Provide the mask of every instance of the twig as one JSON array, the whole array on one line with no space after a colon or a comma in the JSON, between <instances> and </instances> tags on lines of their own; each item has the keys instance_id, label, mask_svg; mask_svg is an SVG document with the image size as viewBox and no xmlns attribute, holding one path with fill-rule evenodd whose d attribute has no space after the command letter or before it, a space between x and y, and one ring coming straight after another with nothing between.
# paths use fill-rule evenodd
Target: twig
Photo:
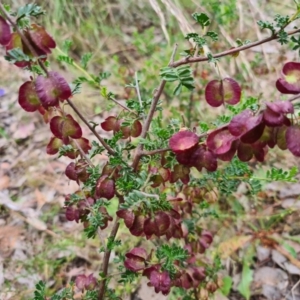
<instances>
[{"instance_id":1,"label":"twig","mask_svg":"<svg viewBox=\"0 0 300 300\"><path fill-rule=\"evenodd\" d=\"M98 299L100 300L104 299L105 292L105 288L107 277L109 261L111 253L111 250L106 250L103 261L102 268L102 277L104 278L100 283L99 291L98 295ZM119 228L119 219L117 216L116 219L109 237L112 240L110 241L114 241L115 238L118 230Z\"/></svg>"},{"instance_id":2,"label":"twig","mask_svg":"<svg viewBox=\"0 0 300 300\"><path fill-rule=\"evenodd\" d=\"M104 140L96 131L85 118L74 104L70 99L68 99L66 100L71 107L79 117L87 126L90 130L97 138L103 146L108 152L108 153L113 155L115 153L113 149L111 148L110 147Z\"/></svg>"},{"instance_id":3,"label":"twig","mask_svg":"<svg viewBox=\"0 0 300 300\"><path fill-rule=\"evenodd\" d=\"M135 87L137 94L140 105L140 109L141 108L143 107L141 97L139 86L138 75L137 70L135 73Z\"/></svg>"},{"instance_id":4,"label":"twig","mask_svg":"<svg viewBox=\"0 0 300 300\"><path fill-rule=\"evenodd\" d=\"M154 95L153 100L151 105L150 110L146 119L144 123L141 135L141 138L145 138L149 129L152 119L156 109L157 104L165 86L166 82L165 80L162 80L159 86ZM141 144L138 145L136 152L132 165L135 171L137 167L141 156L141 152L143 148L143 145Z\"/></svg>"},{"instance_id":5,"label":"twig","mask_svg":"<svg viewBox=\"0 0 300 300\"><path fill-rule=\"evenodd\" d=\"M113 102L121 107L125 110L126 110L131 113L137 116L138 116L138 114L122 104L114 98L113 97L109 97L109 100L113 101Z\"/></svg>"},{"instance_id":6,"label":"twig","mask_svg":"<svg viewBox=\"0 0 300 300\"><path fill-rule=\"evenodd\" d=\"M170 60L169 65L170 67L172 63L173 65L175 57L178 46L178 45L179 44L175 43L172 54Z\"/></svg>"},{"instance_id":7,"label":"twig","mask_svg":"<svg viewBox=\"0 0 300 300\"><path fill-rule=\"evenodd\" d=\"M228 50L218 53L212 56L214 58L218 58L232 54L251 48L268 42L274 40L278 39L278 35L273 35L269 37L246 45L245 45ZM179 66L182 65L186 64L199 62L208 61L208 57L187 57L182 59L181 59L170 64L169 66L174 68ZM300 32L300 28L294 30L286 32L288 36L289 35L292 35Z\"/></svg>"},{"instance_id":8,"label":"twig","mask_svg":"<svg viewBox=\"0 0 300 300\"><path fill-rule=\"evenodd\" d=\"M292 97L287 100L288 101L292 102L300 98L300 94L298 94Z\"/></svg>"},{"instance_id":9,"label":"twig","mask_svg":"<svg viewBox=\"0 0 300 300\"><path fill-rule=\"evenodd\" d=\"M91 160L90 159L83 150L79 143L78 143L76 139L73 139L73 141L81 154L83 158L87 161L90 166L90 167L94 167L94 166Z\"/></svg>"},{"instance_id":10,"label":"twig","mask_svg":"<svg viewBox=\"0 0 300 300\"><path fill-rule=\"evenodd\" d=\"M169 148L161 148L163 149L158 149L150 151L142 151L141 154L143 156L149 156L165 152L172 150Z\"/></svg>"},{"instance_id":11,"label":"twig","mask_svg":"<svg viewBox=\"0 0 300 300\"><path fill-rule=\"evenodd\" d=\"M166 82L165 80L162 80L154 95L152 103L149 112L145 121L143 125L142 134L141 132L141 137L143 140L146 136L150 127L158 102L163 91L165 86ZM141 152L143 148L143 144L139 144L137 148L135 156L132 165L132 167L136 170L137 167L141 156ZM171 65L174 60L175 55L177 50L178 45L177 42L174 46L172 54L170 59L169 66Z\"/></svg>"}]
</instances>

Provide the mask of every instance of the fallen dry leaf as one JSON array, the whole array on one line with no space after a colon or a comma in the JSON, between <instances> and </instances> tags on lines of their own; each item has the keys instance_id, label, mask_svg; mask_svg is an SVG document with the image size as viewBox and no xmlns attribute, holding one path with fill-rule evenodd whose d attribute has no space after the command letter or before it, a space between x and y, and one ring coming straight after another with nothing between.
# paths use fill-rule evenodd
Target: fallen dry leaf
<instances>
[{"instance_id":1,"label":"fallen dry leaf","mask_svg":"<svg viewBox=\"0 0 300 300\"><path fill-rule=\"evenodd\" d=\"M0 190L3 190L8 188L10 184L10 180L9 176L3 175L5 176L1 176L0 179Z\"/></svg>"},{"instance_id":2,"label":"fallen dry leaf","mask_svg":"<svg viewBox=\"0 0 300 300\"><path fill-rule=\"evenodd\" d=\"M227 258L236 251L241 248L245 246L247 242L249 242L252 238L253 237L249 235L245 236L237 236L224 241L221 243L220 244L218 248L218 252L223 260Z\"/></svg>"}]
</instances>

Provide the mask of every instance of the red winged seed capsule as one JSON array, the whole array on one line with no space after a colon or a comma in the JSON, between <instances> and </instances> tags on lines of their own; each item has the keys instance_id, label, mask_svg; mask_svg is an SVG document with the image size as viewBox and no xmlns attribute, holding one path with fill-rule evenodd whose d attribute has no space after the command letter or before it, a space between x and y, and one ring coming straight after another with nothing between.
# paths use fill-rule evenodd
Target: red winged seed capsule
<instances>
[{"instance_id":1,"label":"red winged seed capsule","mask_svg":"<svg viewBox=\"0 0 300 300\"><path fill-rule=\"evenodd\" d=\"M140 121L136 120L135 120L132 125L131 128L131 136L134 137L139 137L142 132L142 125Z\"/></svg>"},{"instance_id":2,"label":"red winged seed capsule","mask_svg":"<svg viewBox=\"0 0 300 300\"><path fill-rule=\"evenodd\" d=\"M62 140L55 137L52 137L49 142L46 149L47 154L51 155L55 155L54 154L58 153L59 149L59 148L63 146L63 144Z\"/></svg>"},{"instance_id":3,"label":"red winged seed capsule","mask_svg":"<svg viewBox=\"0 0 300 300\"><path fill-rule=\"evenodd\" d=\"M73 118L70 114L69 114L64 117L65 116L56 116L51 119L50 124L50 129L54 135L58 138L62 139L70 137L74 139L80 139L82 135L82 131L80 125Z\"/></svg>"},{"instance_id":4,"label":"red winged seed capsule","mask_svg":"<svg viewBox=\"0 0 300 300\"><path fill-rule=\"evenodd\" d=\"M300 157L300 125L295 125L289 127L286 132L286 139L287 147L290 151L291 153L297 157Z\"/></svg>"},{"instance_id":5,"label":"red winged seed capsule","mask_svg":"<svg viewBox=\"0 0 300 300\"><path fill-rule=\"evenodd\" d=\"M191 155L190 157L191 161L191 165L197 168L199 172L200 172L203 167L207 169L207 170L211 172L216 171L217 167L217 156L210 150L205 148L207 147L203 145L201 145L197 147L197 148Z\"/></svg>"},{"instance_id":6,"label":"red winged seed capsule","mask_svg":"<svg viewBox=\"0 0 300 300\"><path fill-rule=\"evenodd\" d=\"M110 179L107 175L102 175L98 180L96 184L95 193L95 198L105 198L109 200L113 198L115 195L115 184L114 180Z\"/></svg>"},{"instance_id":7,"label":"red winged seed capsule","mask_svg":"<svg viewBox=\"0 0 300 300\"><path fill-rule=\"evenodd\" d=\"M134 219L134 221L132 225L129 229L131 234L135 236L142 236L144 233L144 223L145 217L142 215L136 215Z\"/></svg>"},{"instance_id":8,"label":"red winged seed capsule","mask_svg":"<svg viewBox=\"0 0 300 300\"><path fill-rule=\"evenodd\" d=\"M238 139L237 137L232 135L229 130L228 127L223 127L225 128L221 128L214 131L209 134L207 140L207 144L208 148L216 154L219 155L225 154L231 150L232 148L232 144Z\"/></svg>"},{"instance_id":9,"label":"red winged seed capsule","mask_svg":"<svg viewBox=\"0 0 300 300\"><path fill-rule=\"evenodd\" d=\"M6 45L10 42L11 36L11 30L9 25L6 21L1 15L0 17L0 44L4 46Z\"/></svg>"},{"instance_id":10,"label":"red winged seed capsule","mask_svg":"<svg viewBox=\"0 0 300 300\"><path fill-rule=\"evenodd\" d=\"M253 113L249 110L245 110L239 114L234 117L233 118L228 126L228 129L230 133L234 136L238 137L245 143L253 143L259 139L263 133L265 125L264 126L263 119L263 115L261 114L257 116L253 116Z\"/></svg>"},{"instance_id":11,"label":"red winged seed capsule","mask_svg":"<svg viewBox=\"0 0 300 300\"><path fill-rule=\"evenodd\" d=\"M29 112L33 112L40 108L41 107L41 103L35 89L35 86L33 81L28 81L21 85L19 89L19 94L18 101L20 105L25 111Z\"/></svg>"},{"instance_id":12,"label":"red winged seed capsule","mask_svg":"<svg viewBox=\"0 0 300 300\"><path fill-rule=\"evenodd\" d=\"M46 108L53 106L57 106L60 100L65 100L71 97L72 93L70 87L66 81L59 73L50 71L52 72L48 72L48 76L46 77L39 75L36 80L35 85L36 91L39 98L42 104Z\"/></svg>"},{"instance_id":13,"label":"red winged seed capsule","mask_svg":"<svg viewBox=\"0 0 300 300\"><path fill-rule=\"evenodd\" d=\"M131 228L134 222L135 216L133 212L125 209L120 209L122 210L117 211L117 215L118 217L123 219L125 224L127 228Z\"/></svg>"},{"instance_id":14,"label":"red winged seed capsule","mask_svg":"<svg viewBox=\"0 0 300 300\"><path fill-rule=\"evenodd\" d=\"M156 293L162 292L163 295L168 295L170 291L171 287L171 279L168 272L166 271L160 272L156 270L153 270L150 275L150 282L151 284L154 288Z\"/></svg>"},{"instance_id":15,"label":"red winged seed capsule","mask_svg":"<svg viewBox=\"0 0 300 300\"><path fill-rule=\"evenodd\" d=\"M179 154L192 149L194 147L199 143L199 140L198 136L194 133L190 131L187 130L183 130L176 133L170 138L169 142L169 146L174 153Z\"/></svg>"},{"instance_id":16,"label":"red winged seed capsule","mask_svg":"<svg viewBox=\"0 0 300 300\"><path fill-rule=\"evenodd\" d=\"M117 120L117 118L113 116L111 116L107 118L106 117L105 121L100 124L103 130L107 131L111 131L114 130Z\"/></svg>"},{"instance_id":17,"label":"red winged seed capsule","mask_svg":"<svg viewBox=\"0 0 300 300\"><path fill-rule=\"evenodd\" d=\"M78 175L76 171L76 166L74 162L72 162L66 167L65 174L65 175L71 180L77 181L78 179Z\"/></svg>"},{"instance_id":18,"label":"red winged seed capsule","mask_svg":"<svg viewBox=\"0 0 300 300\"><path fill-rule=\"evenodd\" d=\"M86 280L86 276L84 275L78 275L75 280L75 284L78 289L83 290L85 288Z\"/></svg>"},{"instance_id":19,"label":"red winged seed capsule","mask_svg":"<svg viewBox=\"0 0 300 300\"><path fill-rule=\"evenodd\" d=\"M169 228L171 223L170 218L168 214L164 212L157 212L154 217L155 218L148 217L150 218L145 219L144 224L144 232L149 239L153 233L155 235L157 236L161 236L165 234Z\"/></svg>"},{"instance_id":20,"label":"red winged seed capsule","mask_svg":"<svg viewBox=\"0 0 300 300\"><path fill-rule=\"evenodd\" d=\"M298 62L287 62L284 66L282 70L282 77L277 80L276 83L276 87L281 93L286 94L296 94L300 93L300 63Z\"/></svg>"},{"instance_id":21,"label":"red winged seed capsule","mask_svg":"<svg viewBox=\"0 0 300 300\"><path fill-rule=\"evenodd\" d=\"M241 97L241 89L239 85L236 81L231 78L224 78L226 79L218 80L213 80L208 83L205 89L205 98L208 104L214 107L218 107L225 103L233 105L238 103L240 101Z\"/></svg>"},{"instance_id":22,"label":"red winged seed capsule","mask_svg":"<svg viewBox=\"0 0 300 300\"><path fill-rule=\"evenodd\" d=\"M30 38L35 45L44 52L49 54L50 52L51 54L51 49L56 47L56 44L52 37L49 35L43 27L36 24L31 24L31 27L28 33L30 37Z\"/></svg>"},{"instance_id":23,"label":"red winged seed capsule","mask_svg":"<svg viewBox=\"0 0 300 300\"><path fill-rule=\"evenodd\" d=\"M286 116L286 114L290 113L294 113L294 108L293 104L289 101L276 101L274 102L266 103L267 107L263 114L265 123L269 126L273 127L280 126L284 124L288 125L289 127L289 121Z\"/></svg>"},{"instance_id":24,"label":"red winged seed capsule","mask_svg":"<svg viewBox=\"0 0 300 300\"><path fill-rule=\"evenodd\" d=\"M145 262L148 256L146 250L143 248L135 247L137 248L134 248L129 252L125 254L126 260L125 258L124 264L125 268L134 272L136 272L144 269L145 267Z\"/></svg>"}]
</instances>

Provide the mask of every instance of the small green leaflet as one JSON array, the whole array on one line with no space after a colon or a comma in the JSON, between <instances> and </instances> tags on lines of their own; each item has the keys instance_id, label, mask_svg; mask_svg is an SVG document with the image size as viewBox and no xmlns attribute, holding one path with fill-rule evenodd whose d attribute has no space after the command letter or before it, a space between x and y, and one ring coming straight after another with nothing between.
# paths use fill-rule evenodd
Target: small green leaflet
<instances>
[{"instance_id":1,"label":"small green leaflet","mask_svg":"<svg viewBox=\"0 0 300 300\"><path fill-rule=\"evenodd\" d=\"M161 69L160 74L162 78L166 81L170 82L179 81L178 85L175 88L173 92L176 96L180 94L183 86L187 88L188 90L192 90L195 88L194 83L194 79L193 79L191 70L189 66L182 66L175 69L175 68L166 67Z\"/></svg>"},{"instance_id":2,"label":"small green leaflet","mask_svg":"<svg viewBox=\"0 0 300 300\"><path fill-rule=\"evenodd\" d=\"M195 13L193 14L192 15L192 16L197 23L201 25L202 28L206 27L210 25L210 20L208 16L204 13Z\"/></svg>"}]
</instances>

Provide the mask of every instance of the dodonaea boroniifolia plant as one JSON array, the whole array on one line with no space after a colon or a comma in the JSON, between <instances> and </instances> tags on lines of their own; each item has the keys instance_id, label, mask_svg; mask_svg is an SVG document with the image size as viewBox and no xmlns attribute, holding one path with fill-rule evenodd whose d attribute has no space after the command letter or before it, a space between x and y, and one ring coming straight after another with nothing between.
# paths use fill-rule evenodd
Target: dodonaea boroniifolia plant
<instances>
[{"instance_id":1,"label":"dodonaea boroniifolia plant","mask_svg":"<svg viewBox=\"0 0 300 300\"><path fill-rule=\"evenodd\" d=\"M295 156L300 156L300 127L293 102L300 92L300 62L287 62L283 65L281 77L274 84L280 93L297 95L287 100L270 99L262 104L257 101L242 101L242 87L234 78L220 76L206 84L204 96L210 107L224 106L232 112L232 116L219 124L202 125L198 128L187 128L177 120L162 119L160 98L166 85L176 81L174 95L179 96L183 88L193 91L194 81L191 68L194 63L207 61L218 69L221 57L229 55L236 56L239 52L276 39L282 44L293 43L295 51L299 48L299 41L293 37L300 29L285 31L288 25L298 19L299 7L293 16L276 16L275 23L259 21L260 28L270 30L271 34L268 38L252 43L238 43L238 47L216 54L208 52L207 44L218 40L218 33L205 30L211 21L206 14L196 13L192 15L205 34L191 33L184 37L193 44L193 48L184 51L184 57L175 62L176 44L169 65L160 70L161 82L150 101L144 99L139 90L138 79L134 86L138 94L124 106L100 83L106 75L93 76L87 73L86 68L90 55L84 55L83 66L84 76L77 78L71 86L59 72L51 71L48 56L57 45L46 29L35 22L45 13L37 4L28 4L14 12L0 2L0 42L6 50L6 59L18 67L31 71L31 77L20 86L18 100L21 107L28 113L38 112L42 115L53 136L48 142L46 152L50 155L68 156L71 160L65 171L66 178L78 182L78 192L65 196L65 214L68 221L81 222L88 238L95 238L100 231L108 231L106 244L98 247L103 253L102 268L99 275L79 275L75 281L75 286L68 287L50 299L73 299L75 289L82 291L82 299L121 299L113 289L109 288L109 283L112 278L122 283L132 282L139 276L145 276L156 293L169 294L172 289L179 288L179 299L205 299L220 287L218 272L221 266L219 258L212 261L207 259L204 254L213 242L213 233L204 227L203 216L199 212L218 200L219 194L230 195L242 180L248 182L254 194L257 190L257 184L246 162L253 160L263 162L269 149L276 146L282 150L288 150ZM101 124L90 123L72 101L72 95L79 92L82 83L87 83L98 89L106 100L115 102L120 108L120 112L107 117ZM119 227L123 222L131 235L140 237L141 243L119 256L118 275L108 273L110 255L123 241L116 239ZM91 143L86 135L84 138L78 117L98 140ZM293 176L274 170L268 174L269 178L293 180ZM105 165L94 165L93 158L103 152L109 157ZM45 299L45 284L39 282L35 294L35 299ZM110 215L107 208L113 198L118 199L118 208L114 215ZM74 66L73 60L67 55L60 55L59 60ZM113 133L110 139L103 138L100 134L102 130ZM72 108L73 114L65 113L66 104ZM219 168L220 161L229 162L227 166Z\"/></svg>"}]
</instances>

